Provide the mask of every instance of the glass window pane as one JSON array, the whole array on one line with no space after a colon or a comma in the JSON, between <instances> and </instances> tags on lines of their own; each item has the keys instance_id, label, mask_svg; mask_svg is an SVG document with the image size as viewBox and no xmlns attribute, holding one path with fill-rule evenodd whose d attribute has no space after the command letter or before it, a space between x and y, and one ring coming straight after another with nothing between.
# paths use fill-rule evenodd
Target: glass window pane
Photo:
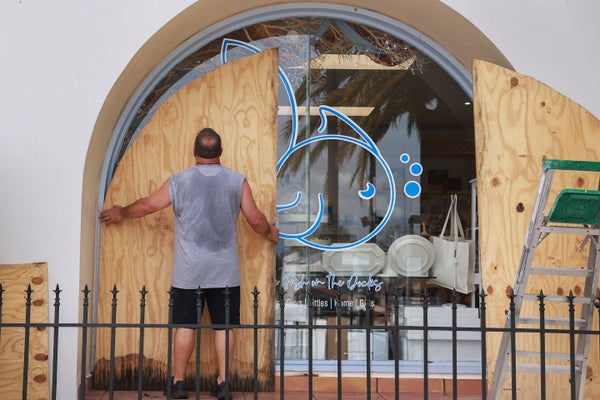
<instances>
[{"instance_id":1,"label":"glass window pane","mask_svg":"<svg viewBox=\"0 0 600 400\"><path fill-rule=\"evenodd\" d=\"M283 238L277 248L277 287L285 292L285 321L290 324L306 324L311 306L316 324L335 324L339 310L344 325L363 326L368 323L381 328L373 330L371 360L419 357L406 351L389 347L385 327L395 324L394 301L399 298L401 309L413 313L411 306L420 305L426 288L433 307L451 302L451 291L429 281L431 256L427 237L440 234L450 202L450 194L456 194L462 223L471 238L471 182L475 176L473 116L468 96L441 67L403 40L372 26L327 18L302 17L265 21L231 32L193 52L168 73L140 107L129 129L123 152L159 103L178 87L220 66L223 60L232 60L265 49L279 49L278 172L278 222ZM307 355L307 333L301 329L289 329L286 333L285 358L305 359ZM315 331L314 359L337 359L333 330ZM364 359L364 331L344 330L345 341L342 358ZM461 293L458 302L471 307L476 296ZM398 324L409 323L402 311ZM404 333L401 341L405 344L411 339Z\"/></svg>"}]
</instances>

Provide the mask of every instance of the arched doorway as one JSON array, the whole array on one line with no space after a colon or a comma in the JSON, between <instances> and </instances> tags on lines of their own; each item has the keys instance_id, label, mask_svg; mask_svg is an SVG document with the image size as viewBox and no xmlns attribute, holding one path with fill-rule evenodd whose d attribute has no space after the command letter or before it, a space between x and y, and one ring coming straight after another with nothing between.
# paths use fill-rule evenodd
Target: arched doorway
<instances>
[{"instance_id":1,"label":"arched doorway","mask_svg":"<svg viewBox=\"0 0 600 400\"><path fill-rule=\"evenodd\" d=\"M128 148L123 144L135 112L169 70L201 43L205 44L237 28L277 18L304 16L311 19L330 17L340 21L373 27L384 33L391 32L426 54L428 58L441 67L441 72L456 82L456 87L470 96L470 63L473 58L481 58L503 65L509 64L491 43L470 24L439 1L404 1L391 11L384 2L372 2L368 11L360 8L358 2L349 1L342 4L322 4L286 2L272 6L266 1L250 1L226 11L219 8L218 2L197 2L157 33L138 54L120 78L107 100L96 125L86 163L82 225L82 283L93 281L96 252L96 239L97 231L96 210L102 202L107 183L111 178L113 168L120 156L119 148ZM453 27L454 36L446 34L447 27ZM466 35L471 39L467 42L461 41ZM313 27L317 33L322 23ZM343 78L334 83L339 86L343 82ZM367 205L367 212L377 217L377 213L372 214ZM365 224L370 226L376 218ZM408 227L408 217L403 224ZM329 200L335 195L329 192ZM146 71L140 77L139 71ZM130 99L126 104L122 99Z\"/></svg>"}]
</instances>

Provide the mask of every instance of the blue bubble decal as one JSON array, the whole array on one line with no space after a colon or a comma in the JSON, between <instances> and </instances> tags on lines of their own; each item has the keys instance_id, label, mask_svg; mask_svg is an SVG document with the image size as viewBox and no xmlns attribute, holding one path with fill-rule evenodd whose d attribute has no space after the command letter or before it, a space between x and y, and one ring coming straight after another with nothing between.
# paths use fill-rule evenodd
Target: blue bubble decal
<instances>
[{"instance_id":1,"label":"blue bubble decal","mask_svg":"<svg viewBox=\"0 0 600 400\"><path fill-rule=\"evenodd\" d=\"M415 176L419 176L422 174L423 170L423 168L421 164L419 163L413 163L410 167L409 169L412 175Z\"/></svg>"},{"instance_id":2,"label":"blue bubble decal","mask_svg":"<svg viewBox=\"0 0 600 400\"><path fill-rule=\"evenodd\" d=\"M419 183L415 181L410 181L406 183L404 187L404 191L405 195L409 198L415 198L419 196L421 192L421 187Z\"/></svg>"}]
</instances>

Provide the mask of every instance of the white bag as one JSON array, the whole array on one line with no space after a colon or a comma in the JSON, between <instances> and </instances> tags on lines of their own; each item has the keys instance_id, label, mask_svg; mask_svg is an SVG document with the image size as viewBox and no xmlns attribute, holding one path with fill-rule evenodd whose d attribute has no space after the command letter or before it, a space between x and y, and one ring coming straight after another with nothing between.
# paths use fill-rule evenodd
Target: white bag
<instances>
[{"instance_id":1,"label":"white bag","mask_svg":"<svg viewBox=\"0 0 600 400\"><path fill-rule=\"evenodd\" d=\"M475 250L475 246L473 240L466 240L464 234L462 226L457 209L457 196L452 194L450 207L441 232L439 236L432 236L431 239L435 252L435 260L431 269L429 282L450 289L454 289L458 292L466 294L475 290L474 284ZM450 221L450 232L448 236L443 236L446 232L448 221Z\"/></svg>"}]
</instances>

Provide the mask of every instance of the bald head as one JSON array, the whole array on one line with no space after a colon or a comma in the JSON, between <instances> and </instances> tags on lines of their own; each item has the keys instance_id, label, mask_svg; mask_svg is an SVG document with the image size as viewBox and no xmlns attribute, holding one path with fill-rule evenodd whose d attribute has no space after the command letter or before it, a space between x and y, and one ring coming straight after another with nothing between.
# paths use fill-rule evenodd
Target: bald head
<instances>
[{"instance_id":1,"label":"bald head","mask_svg":"<svg viewBox=\"0 0 600 400\"><path fill-rule=\"evenodd\" d=\"M220 136L211 128L203 128L197 135L195 141L194 148L194 152L195 156L200 158L211 159L220 157L222 152L222 148Z\"/></svg>"}]
</instances>

